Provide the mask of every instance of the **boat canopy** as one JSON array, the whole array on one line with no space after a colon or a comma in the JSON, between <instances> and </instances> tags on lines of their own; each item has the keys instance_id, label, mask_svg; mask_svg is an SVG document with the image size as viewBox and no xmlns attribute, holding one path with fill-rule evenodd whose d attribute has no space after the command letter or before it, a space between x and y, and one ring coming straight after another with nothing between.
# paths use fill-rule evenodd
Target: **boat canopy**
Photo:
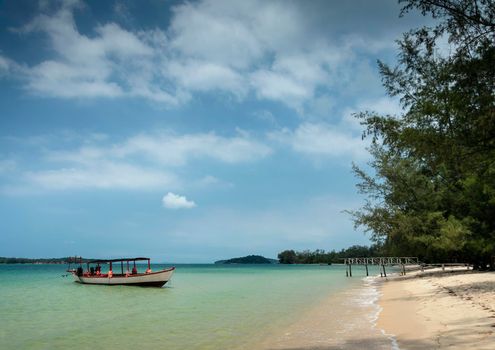
<instances>
[{"instance_id":1,"label":"boat canopy","mask_svg":"<svg viewBox=\"0 0 495 350\"><path fill-rule=\"evenodd\" d=\"M142 257L138 257L136 258L130 258L110 259L101 259L88 261L87 263L93 263L91 264L98 263L100 264L105 263L121 262L134 261L149 261L150 259L151 258Z\"/></svg>"}]
</instances>

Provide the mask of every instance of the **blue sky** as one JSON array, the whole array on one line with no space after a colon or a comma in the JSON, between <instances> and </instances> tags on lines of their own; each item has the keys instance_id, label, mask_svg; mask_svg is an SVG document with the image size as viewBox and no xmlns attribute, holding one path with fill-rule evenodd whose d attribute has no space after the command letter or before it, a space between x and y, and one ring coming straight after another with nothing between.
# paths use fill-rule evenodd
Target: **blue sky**
<instances>
[{"instance_id":1,"label":"blue sky","mask_svg":"<svg viewBox=\"0 0 495 350\"><path fill-rule=\"evenodd\" d=\"M425 22L417 13L398 18L400 6L392 1L134 1L4 1L0 2L0 241L0 256L51 257L77 254L89 257L150 256L158 261L205 262L253 253L275 258L282 249L340 249L353 244L369 244L367 236L355 230L349 217L341 211L359 207L362 201L355 188L356 181L351 172L352 161L363 166L368 158L360 127L351 114L363 110L400 114L399 104L385 95L376 66L377 58L393 64L397 53L395 41L404 32Z\"/></svg>"}]
</instances>

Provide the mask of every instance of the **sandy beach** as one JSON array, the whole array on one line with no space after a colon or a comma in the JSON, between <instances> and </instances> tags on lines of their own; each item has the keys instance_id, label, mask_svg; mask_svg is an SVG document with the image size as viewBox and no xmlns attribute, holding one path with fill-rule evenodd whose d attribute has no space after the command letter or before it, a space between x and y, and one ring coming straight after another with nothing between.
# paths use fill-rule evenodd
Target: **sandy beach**
<instances>
[{"instance_id":1,"label":"sandy beach","mask_svg":"<svg viewBox=\"0 0 495 350\"><path fill-rule=\"evenodd\" d=\"M395 275L384 278L376 277L363 280L365 285L350 290L336 296L330 296L319 304L300 316L296 322L282 332L273 335L259 344L259 349L314 350L358 349L399 349L404 350L425 349L495 349L495 273L491 272L482 273L463 270L437 269L432 271L408 273L406 277Z\"/></svg>"},{"instance_id":2,"label":"sandy beach","mask_svg":"<svg viewBox=\"0 0 495 350\"><path fill-rule=\"evenodd\" d=\"M348 289L341 293L332 294L300 315L294 323L285 329L277 331L265 339L255 348L261 350L273 349L298 350L326 350L349 349L362 349L373 350L390 349L393 342L375 326L380 310L378 303L380 292L380 278L371 277L363 280L363 283L359 283L353 288Z\"/></svg>"},{"instance_id":3,"label":"sandy beach","mask_svg":"<svg viewBox=\"0 0 495 350\"><path fill-rule=\"evenodd\" d=\"M381 288L382 295L378 304L382 307L377 326L389 335L394 335L400 349L495 349L495 273L459 272L453 273L447 270L446 272L439 271L435 274L428 273L404 278L391 278L384 282Z\"/></svg>"}]
</instances>

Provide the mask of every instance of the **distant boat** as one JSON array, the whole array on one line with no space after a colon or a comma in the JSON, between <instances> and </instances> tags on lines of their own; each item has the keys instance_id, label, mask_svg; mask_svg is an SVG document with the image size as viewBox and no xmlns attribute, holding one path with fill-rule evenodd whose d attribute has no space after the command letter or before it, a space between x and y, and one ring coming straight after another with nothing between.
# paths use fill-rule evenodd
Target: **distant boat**
<instances>
[{"instance_id":1,"label":"distant boat","mask_svg":"<svg viewBox=\"0 0 495 350\"><path fill-rule=\"evenodd\" d=\"M67 272L71 273L76 282L84 284L111 285L149 286L156 287L161 287L169 281L176 267L173 267L157 271L151 271L150 258L141 257L136 258L109 259L103 260L93 260L85 262L86 270L83 269L82 259L79 260L79 267L71 269L69 265ZM136 261L148 261L146 272L138 272ZM108 273L101 273L101 266L109 264ZM120 273L114 272L113 267L117 267ZM130 271L130 263L133 265ZM126 268L124 272L124 267Z\"/></svg>"}]
</instances>

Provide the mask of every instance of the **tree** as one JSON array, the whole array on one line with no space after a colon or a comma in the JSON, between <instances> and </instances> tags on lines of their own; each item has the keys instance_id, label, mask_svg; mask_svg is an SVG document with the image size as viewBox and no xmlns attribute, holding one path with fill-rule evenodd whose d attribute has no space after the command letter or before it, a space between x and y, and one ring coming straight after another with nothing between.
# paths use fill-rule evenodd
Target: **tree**
<instances>
[{"instance_id":1,"label":"tree","mask_svg":"<svg viewBox=\"0 0 495 350\"><path fill-rule=\"evenodd\" d=\"M378 115L372 112L364 112L357 115L365 129L363 136L372 139L370 165L375 173L369 174L354 165L354 171L359 179L358 190L367 197L361 209L352 213L356 226L362 226L372 234L372 239L382 244L390 254L415 254L425 261L442 260L467 260L482 268L491 262L491 256L495 255L495 5L492 1L408 0L402 10L402 16L414 8L437 19L437 25L432 28L424 27L407 32L399 42L398 66L392 67L378 61L383 84L389 95L399 97L404 111L400 116ZM449 41L449 51L440 45L441 38Z\"/></svg>"},{"instance_id":2,"label":"tree","mask_svg":"<svg viewBox=\"0 0 495 350\"><path fill-rule=\"evenodd\" d=\"M379 256L381 253L381 246L377 245L372 245L371 247L355 245L346 249L342 249L339 253L334 250L328 252L318 249L314 251L306 250L302 251L286 250L278 254L279 262L283 264L291 264L295 263L300 264L322 264L341 263L344 258L355 257L366 257Z\"/></svg>"},{"instance_id":3,"label":"tree","mask_svg":"<svg viewBox=\"0 0 495 350\"><path fill-rule=\"evenodd\" d=\"M283 264L292 264L296 263L296 254L294 250L286 250L278 254L278 258L280 263Z\"/></svg>"}]
</instances>

